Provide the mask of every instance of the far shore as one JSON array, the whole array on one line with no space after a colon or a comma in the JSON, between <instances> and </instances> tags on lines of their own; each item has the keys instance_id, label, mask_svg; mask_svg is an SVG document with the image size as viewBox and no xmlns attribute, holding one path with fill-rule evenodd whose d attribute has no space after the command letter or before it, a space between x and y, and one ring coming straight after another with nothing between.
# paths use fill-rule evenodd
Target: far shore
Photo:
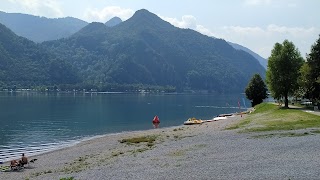
<instances>
[{"instance_id":1,"label":"far shore","mask_svg":"<svg viewBox=\"0 0 320 180\"><path fill-rule=\"evenodd\" d=\"M246 117L248 115L235 115L222 120L204 123L200 125L179 126L141 131L128 132L104 136L82 142L74 146L32 157L28 159L37 158L36 162L28 165L24 170L17 172L0 172L1 179L61 179L65 178L74 179L312 179L320 177L319 167L320 159L317 152L320 147L320 136L316 134L311 136L272 138L255 138L255 133L239 133L235 130L225 130L226 127ZM128 139L154 137L155 142L126 143Z\"/></svg>"}]
</instances>

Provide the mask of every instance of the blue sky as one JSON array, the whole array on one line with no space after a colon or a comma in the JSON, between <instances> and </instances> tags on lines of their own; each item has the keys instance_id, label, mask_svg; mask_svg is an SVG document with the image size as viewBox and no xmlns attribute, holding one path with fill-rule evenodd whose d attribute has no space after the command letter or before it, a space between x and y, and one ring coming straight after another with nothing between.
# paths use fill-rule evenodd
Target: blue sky
<instances>
[{"instance_id":1,"label":"blue sky","mask_svg":"<svg viewBox=\"0 0 320 180\"><path fill-rule=\"evenodd\" d=\"M158 15L163 19L180 28L188 28L193 29L203 34L220 38L246 46L263 57L268 58L275 43L278 42L282 43L286 39L294 43L304 58L306 53L309 53L311 45L319 38L320 30L320 0L162 0L160 1L152 0L49 0L0 0L0 11L15 13L23 13L52 18L71 16L90 22L96 21L101 22L105 22L111 18L117 16L125 20L131 17L136 10L142 9L146 9Z\"/></svg>"}]
</instances>

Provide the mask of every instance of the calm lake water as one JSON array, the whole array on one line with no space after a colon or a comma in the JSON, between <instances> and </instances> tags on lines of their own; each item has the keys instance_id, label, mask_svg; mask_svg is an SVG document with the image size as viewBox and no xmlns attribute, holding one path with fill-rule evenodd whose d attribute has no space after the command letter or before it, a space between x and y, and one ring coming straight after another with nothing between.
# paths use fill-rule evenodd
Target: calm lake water
<instances>
[{"instance_id":1,"label":"calm lake water","mask_svg":"<svg viewBox=\"0 0 320 180\"><path fill-rule=\"evenodd\" d=\"M211 119L221 113L230 113L239 111L238 102L239 100L243 111L250 103L245 98L243 94L227 95L218 95L208 94L204 95L184 94L114 94L54 93L50 94L33 92L0 92L0 162L2 162L16 158L23 152L30 156L63 147L75 144L82 140L106 134L117 133L128 131L153 129L152 120L155 115L159 116L161 122L160 127L164 127L180 125L190 117L195 117L201 119Z\"/></svg>"}]
</instances>

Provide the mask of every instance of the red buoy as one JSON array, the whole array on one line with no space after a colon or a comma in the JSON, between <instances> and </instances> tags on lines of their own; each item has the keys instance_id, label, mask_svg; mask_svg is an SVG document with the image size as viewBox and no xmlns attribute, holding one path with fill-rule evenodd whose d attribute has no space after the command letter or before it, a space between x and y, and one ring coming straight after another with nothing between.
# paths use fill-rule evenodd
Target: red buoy
<instances>
[{"instance_id":1,"label":"red buoy","mask_svg":"<svg viewBox=\"0 0 320 180\"><path fill-rule=\"evenodd\" d=\"M151 122L156 123L160 123L160 121L157 115L153 118L153 121Z\"/></svg>"}]
</instances>

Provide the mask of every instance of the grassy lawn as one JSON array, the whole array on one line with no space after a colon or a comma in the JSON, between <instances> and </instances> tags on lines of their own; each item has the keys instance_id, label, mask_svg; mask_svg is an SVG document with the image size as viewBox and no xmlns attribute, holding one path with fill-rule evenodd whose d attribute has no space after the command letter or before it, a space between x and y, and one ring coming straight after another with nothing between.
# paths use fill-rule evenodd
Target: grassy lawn
<instances>
[{"instance_id":1,"label":"grassy lawn","mask_svg":"<svg viewBox=\"0 0 320 180\"><path fill-rule=\"evenodd\" d=\"M226 129L241 129L241 132L260 132L265 131L286 130L292 130L310 128L320 128L320 116L314 115L303 111L299 109L289 109L281 108L274 104L266 103L262 103L255 107L256 110L238 123L234 124Z\"/></svg>"}]
</instances>

